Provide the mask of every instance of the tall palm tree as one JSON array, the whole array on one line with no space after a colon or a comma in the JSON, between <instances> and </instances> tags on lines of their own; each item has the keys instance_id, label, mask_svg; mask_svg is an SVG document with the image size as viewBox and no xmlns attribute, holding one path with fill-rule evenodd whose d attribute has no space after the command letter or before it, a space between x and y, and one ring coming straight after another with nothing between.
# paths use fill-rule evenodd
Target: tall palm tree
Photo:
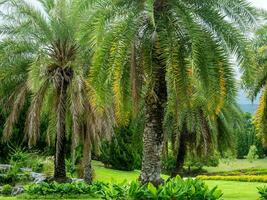
<instances>
[{"instance_id":1,"label":"tall palm tree","mask_svg":"<svg viewBox=\"0 0 267 200\"><path fill-rule=\"evenodd\" d=\"M179 105L178 110L190 106L188 98L191 92L189 70L193 67L202 86L205 90L206 95L211 97L210 109L216 109L218 114L223 106L225 93L230 90L228 82L233 76L231 64L229 60L232 53L236 55L240 64L244 68L251 63L247 59L250 53L243 35L240 30L244 30L247 25L254 26L255 20L253 8L244 0L233 1L229 0L189 0L147 0L143 1L125 0L114 1L108 0L97 3L93 6L94 10L89 17L91 24L87 36L91 38L91 43L95 45L93 60L89 82L94 85L93 100L103 105L114 102L118 121L126 120L130 112L129 106L124 103L127 98L127 88L132 89L133 99L133 105L137 105L135 101L141 96L145 99L146 121L144 132L144 143L143 160L140 180L144 183L151 182L156 185L161 184L160 171L160 157L162 148L164 111L166 104Z\"/></svg>"},{"instance_id":2,"label":"tall palm tree","mask_svg":"<svg viewBox=\"0 0 267 200\"><path fill-rule=\"evenodd\" d=\"M50 120L49 132L48 137L55 131L55 145L56 149L54 163L54 179L58 181L66 180L65 159L66 129L68 115L71 119L73 139L74 144L79 135L84 139L85 170L88 175L90 156L90 146L91 142L94 137L93 133L97 131L100 124L95 109L91 106L88 96L90 89L83 78L88 76L88 70L90 62L90 46L87 42L81 35L81 29L87 22L88 1L68 1L46 0L36 0L37 6L32 5L25 0L11 0L9 1L1 1L1 7L6 8L4 12L1 12L1 31L2 38L0 44L0 56L1 62L0 66L1 88L7 85L12 88L12 92L7 92L1 97L4 101L8 100L13 103L11 111L6 123L4 133L5 140L11 136L13 124L17 121L18 112L20 111L25 100L26 95L31 95L31 103L26 120L25 131L30 145L35 144L40 134L39 129L42 113L47 113ZM91 182L90 177L86 176L87 181Z\"/></svg>"}]
</instances>

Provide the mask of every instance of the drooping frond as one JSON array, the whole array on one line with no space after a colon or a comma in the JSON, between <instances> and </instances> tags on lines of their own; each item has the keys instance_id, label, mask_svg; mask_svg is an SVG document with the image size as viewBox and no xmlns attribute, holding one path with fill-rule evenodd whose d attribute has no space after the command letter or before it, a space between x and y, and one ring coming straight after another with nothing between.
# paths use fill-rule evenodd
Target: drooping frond
<instances>
[{"instance_id":1,"label":"drooping frond","mask_svg":"<svg viewBox=\"0 0 267 200\"><path fill-rule=\"evenodd\" d=\"M20 89L19 89L12 106L11 112L8 117L5 124L3 132L3 141L5 141L9 140L12 135L13 131L13 128L18 119L19 115L18 114L21 110L23 107L26 97L28 90L27 86L26 85L22 85Z\"/></svg>"},{"instance_id":2,"label":"drooping frond","mask_svg":"<svg viewBox=\"0 0 267 200\"><path fill-rule=\"evenodd\" d=\"M25 124L25 131L26 135L25 135L28 140L29 147L30 146L36 144L37 141L40 135L40 129L39 131L41 119L41 113L43 100L45 99L46 92L49 86L48 81L45 81L36 93L33 95L31 104L29 109L28 112Z\"/></svg>"}]
</instances>

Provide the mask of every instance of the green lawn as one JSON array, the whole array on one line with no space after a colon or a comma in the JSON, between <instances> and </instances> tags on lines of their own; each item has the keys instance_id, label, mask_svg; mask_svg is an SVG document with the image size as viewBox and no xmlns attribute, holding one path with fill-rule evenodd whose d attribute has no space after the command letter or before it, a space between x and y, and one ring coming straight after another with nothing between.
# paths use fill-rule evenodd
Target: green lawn
<instances>
[{"instance_id":1,"label":"green lawn","mask_svg":"<svg viewBox=\"0 0 267 200\"><path fill-rule=\"evenodd\" d=\"M228 181L205 181L209 187L213 187L218 186L218 188L222 190L224 194L223 199L226 200L254 200L258 199L259 196L257 192L257 187L262 186L267 184L261 183L240 182ZM95 179L100 181L107 182L111 182L111 181L115 182L120 183L126 180L129 182L137 179L139 175L139 171L136 170L132 172L128 172L104 168L102 163L95 161L93 161L93 165L95 170L96 175ZM265 162L264 164L263 160L256 162L252 164L248 163L244 164L248 167L244 167L247 168L252 166L262 167L263 165L267 163L267 160L265 158ZM216 170L224 170L227 168L225 167L221 167L224 165L220 165ZM163 176L163 178L167 178L169 176ZM241 161L242 162L238 161L240 163L244 163L243 160ZM239 169L236 165L235 169Z\"/></svg>"},{"instance_id":2,"label":"green lawn","mask_svg":"<svg viewBox=\"0 0 267 200\"><path fill-rule=\"evenodd\" d=\"M140 172L139 170L131 171L130 172L117 170L109 169L105 168L102 163L97 161L93 161L93 167L95 171L95 180L105 182L110 182L121 183L124 181L130 182L134 180L138 179ZM162 174L162 178L167 179L168 177L169 176L163 175Z\"/></svg>"},{"instance_id":3,"label":"green lawn","mask_svg":"<svg viewBox=\"0 0 267 200\"><path fill-rule=\"evenodd\" d=\"M227 164L223 162L220 162L219 166L215 167L205 167L206 170L211 173L216 172L230 171L235 170L245 169L252 168L256 168L267 169L267 158L263 159L259 159L251 163L248 160L244 159L238 159L230 161L230 164Z\"/></svg>"},{"instance_id":4,"label":"green lawn","mask_svg":"<svg viewBox=\"0 0 267 200\"><path fill-rule=\"evenodd\" d=\"M240 182L226 181L205 181L209 187L213 187L218 186L218 188L222 190L224 194L223 199L226 200L257 200L259 196L257 192L257 187L262 186L267 184L261 183ZM104 168L103 164L101 162L93 161L93 167L95 171L95 180L99 181L108 182L113 182L120 183L126 180L129 182L137 179L139 175L140 171L137 170L129 172L122 171ZM267 159L261 160L251 164L240 161L235 162L232 166L235 166L235 169L254 167L261 168L267 163ZM215 168L212 170L234 170L223 164L222 164L216 169ZM0 197L0 200L14 200L15 198ZM162 177L165 179L169 177L164 175ZM237 163L240 164L238 168ZM246 167L242 166L243 163Z\"/></svg>"},{"instance_id":5,"label":"green lawn","mask_svg":"<svg viewBox=\"0 0 267 200\"><path fill-rule=\"evenodd\" d=\"M224 194L223 199L226 200L256 200L260 197L259 196L257 192L257 187L265 185L267 185L267 184L261 183L240 182L228 181L205 181L208 186L211 187L218 185L218 188L222 190Z\"/></svg>"}]
</instances>

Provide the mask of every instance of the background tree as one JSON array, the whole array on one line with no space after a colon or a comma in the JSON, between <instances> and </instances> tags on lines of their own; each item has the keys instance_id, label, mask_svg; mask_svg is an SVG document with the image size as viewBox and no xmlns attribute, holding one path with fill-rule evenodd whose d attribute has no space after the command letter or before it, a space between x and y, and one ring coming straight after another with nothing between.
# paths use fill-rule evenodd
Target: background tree
<instances>
[{"instance_id":1,"label":"background tree","mask_svg":"<svg viewBox=\"0 0 267 200\"><path fill-rule=\"evenodd\" d=\"M35 144L40 136L40 124L42 113L49 117L49 124L47 137L48 141L52 141L53 135L56 142L54 177L58 181L62 181L66 180L65 160L66 136L67 128L71 123L73 140L74 144L79 135L84 139L85 172L85 177L89 183L92 180L86 175L90 170L90 147L96 128L100 128L102 124L97 118L96 112L90 104L88 100L89 89L86 85L84 77L88 76L89 61L90 55L90 46L81 36L80 30L86 21L85 19L88 4L84 1L70 1L38 0L40 8L35 7L23 0L1 1L1 6L6 8L6 12L1 13L1 33L3 37L0 44L1 50L1 66L0 68L1 86L9 85L12 89L1 96L5 103L7 99L11 102L12 108L7 119L4 130L4 139L9 139L13 131L13 125L18 119L19 113L22 108L27 95L31 94L31 103L28 111L25 128L27 138L30 145ZM105 127L109 127L107 123Z\"/></svg>"}]
</instances>

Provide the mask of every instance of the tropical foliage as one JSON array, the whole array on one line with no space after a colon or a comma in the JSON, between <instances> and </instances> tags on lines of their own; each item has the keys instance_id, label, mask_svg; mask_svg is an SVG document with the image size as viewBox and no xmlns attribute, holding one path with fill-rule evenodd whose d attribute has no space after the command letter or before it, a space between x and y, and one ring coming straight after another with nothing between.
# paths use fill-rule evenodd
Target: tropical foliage
<instances>
[{"instance_id":1,"label":"tropical foliage","mask_svg":"<svg viewBox=\"0 0 267 200\"><path fill-rule=\"evenodd\" d=\"M118 185L120 184L106 184L99 182L97 182L90 186L82 183L78 183L72 184L45 183L38 185L30 185L27 189L27 193L31 195L35 195L37 194L42 195L60 194L64 195L71 194L89 194L93 196L99 196L103 199L111 200L112 199L148 199L152 200L161 199L185 199L196 200L200 199L209 200L214 200L219 199L222 195L221 191L216 188L209 190L202 181L194 180L189 179L189 180L184 181L178 177L171 180L163 186L157 188L151 184L145 185L141 185L137 182L133 182L130 184Z\"/></svg>"},{"instance_id":2,"label":"tropical foliage","mask_svg":"<svg viewBox=\"0 0 267 200\"><path fill-rule=\"evenodd\" d=\"M11 137L13 130L13 125L17 122L20 110L23 108L27 96L31 96L31 101L28 111L25 126L25 133L30 145L35 145L40 136L40 127L41 117L44 115L49 118L49 125L46 137L49 144L56 140L55 166L54 179L66 179L65 162L65 153L66 137L67 133L71 134L74 150L79 136L84 142L85 171L89 172L90 151L91 141L95 139L97 131L102 125L94 109L90 103L88 96L88 90L85 79L87 78L90 59L90 50L79 31L86 21L84 18L85 13L80 11L86 8L86 4L81 2L69 1L39 1L41 9L35 7L25 1L15 0L10 1L2 1L1 6L6 8L6 12L2 12L1 31L3 38L0 45L1 69L1 98L4 103L8 102L11 106L10 112L5 125L3 136L6 141ZM109 122L107 119L104 128L109 128Z\"/></svg>"},{"instance_id":3,"label":"tropical foliage","mask_svg":"<svg viewBox=\"0 0 267 200\"><path fill-rule=\"evenodd\" d=\"M216 188L210 190L201 180L225 180L266 182L265 174L238 174L241 176L200 176L195 180L190 179L182 180L179 175L184 175L184 167L191 171L193 167L200 171L205 166L217 166L221 159L230 156L252 160L265 156L264 147L260 144L259 139L265 144L267 140L267 87L266 82L267 34L267 26L257 27L259 17L265 23L262 17L265 13L254 8L245 0L36 0L0 0L0 136L4 145L0 145L0 160L9 163L0 174L0 184L29 183L28 178L37 172L54 175L39 184L29 185L26 189L27 195L55 195L60 197L73 194L108 199L220 199L223 193ZM139 181L120 184L93 182L94 172L91 165L91 159L102 161L106 167L128 171L140 169ZM242 74L242 83L252 99L261 93L261 97L257 113L253 119L241 111L236 98L239 85L235 77L235 71L237 67ZM160 177L162 169L175 178L166 180ZM3 188L9 195L12 188L7 185ZM247 33L257 29L256 33L250 38ZM82 182L78 178L83 178L86 183ZM68 181L73 183L59 184Z\"/></svg>"},{"instance_id":4,"label":"tropical foliage","mask_svg":"<svg viewBox=\"0 0 267 200\"><path fill-rule=\"evenodd\" d=\"M182 110L199 110L199 103L208 102L206 110L200 110L205 116L211 116L215 117L220 114L225 103L230 102L235 95L233 69L230 59L232 53L236 54L239 62L243 69L246 69L250 62L250 51L248 47L248 43L241 32L247 26L255 26L254 10L244 1L235 2L226 0L216 1L187 1L158 0L154 1L108 1L98 4L94 8L95 12L91 15L92 30L88 35L95 35L93 42L94 46L93 64L89 81L94 86L93 101L104 105L114 101L118 121L124 122L131 111L129 107L128 93L132 94L133 105L136 106L140 96L144 96L145 102L146 122L144 134L144 150L142 172L140 177L143 182L153 181L156 185L160 180L160 151L162 146L164 110L170 110L174 118L180 119L180 130L186 124ZM203 98L194 105L191 100L200 94ZM203 140L207 140L209 133L202 127ZM99 83L105 83L101 88ZM249 77L249 69L246 74ZM191 85L195 84L196 88Z\"/></svg>"}]
</instances>

